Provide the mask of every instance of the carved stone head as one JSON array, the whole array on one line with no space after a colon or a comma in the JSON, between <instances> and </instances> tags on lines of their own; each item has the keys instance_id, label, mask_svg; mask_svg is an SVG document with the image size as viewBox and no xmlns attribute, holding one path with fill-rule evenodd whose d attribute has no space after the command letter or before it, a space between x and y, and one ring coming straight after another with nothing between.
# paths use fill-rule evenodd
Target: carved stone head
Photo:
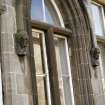
<instances>
[{"instance_id":1,"label":"carved stone head","mask_svg":"<svg viewBox=\"0 0 105 105\"><path fill-rule=\"evenodd\" d=\"M93 67L99 66L99 59L100 49L96 47L97 48L92 48L91 51L91 58Z\"/></svg>"},{"instance_id":2,"label":"carved stone head","mask_svg":"<svg viewBox=\"0 0 105 105\"><path fill-rule=\"evenodd\" d=\"M20 31L16 33L15 36L15 43L16 53L19 55L26 55L27 54L27 50L29 45L29 39L27 34L28 33L24 31Z\"/></svg>"}]
</instances>

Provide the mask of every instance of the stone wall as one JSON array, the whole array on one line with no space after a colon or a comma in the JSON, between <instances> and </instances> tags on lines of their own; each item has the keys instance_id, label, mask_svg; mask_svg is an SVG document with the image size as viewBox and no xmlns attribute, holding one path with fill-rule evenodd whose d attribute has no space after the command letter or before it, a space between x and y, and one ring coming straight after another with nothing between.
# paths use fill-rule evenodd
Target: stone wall
<instances>
[{"instance_id":1,"label":"stone wall","mask_svg":"<svg viewBox=\"0 0 105 105\"><path fill-rule=\"evenodd\" d=\"M2 71L3 87L4 99L3 97L4 103L4 105L33 105L32 96L31 72L30 68L29 57L21 57L17 56L16 51L15 53L14 42L14 34L15 34L17 30L16 25L16 19L15 4L15 0L5 0L4 5L5 3L6 10L1 16L1 52L2 60L1 58L2 67Z\"/></svg>"},{"instance_id":2,"label":"stone wall","mask_svg":"<svg viewBox=\"0 0 105 105\"><path fill-rule=\"evenodd\" d=\"M63 16L64 21L66 28L70 29L72 30L72 34L70 42L71 50L72 50L71 65L73 83L75 100L75 104L78 105L98 105L100 104L95 104L98 99L98 103L102 102L101 99L104 100L103 98L105 98L103 96L94 98L94 95L100 95L98 94L93 94L93 92L103 93L100 91L102 84L100 83L100 79L95 78L95 72L90 63L90 52L92 45L91 47L92 42L91 37L89 22L87 18L86 12L83 7L82 0L67 0L65 3L65 0L56 0L56 2ZM2 68L3 89L4 101L4 105L32 105L36 103L33 99L35 95L35 92L33 88L32 83L35 84L33 80L32 79L34 76L34 71L32 74L32 67L30 66L30 62L33 66L34 65L33 61L30 61L30 57L31 56L33 60L33 55L30 53L26 56L19 57L16 53L15 50L14 35L17 31L15 3L15 0L5 0L4 4L6 8L5 12L1 15L1 54L2 60L1 58ZM30 11L28 5L31 0L24 0L24 9L26 9L24 13L24 15L25 29L30 37L30 42L28 42L32 45L30 21L29 15ZM32 48L28 49L31 50ZM98 69L97 72L99 72ZM97 90L95 89L98 88Z\"/></svg>"}]
</instances>

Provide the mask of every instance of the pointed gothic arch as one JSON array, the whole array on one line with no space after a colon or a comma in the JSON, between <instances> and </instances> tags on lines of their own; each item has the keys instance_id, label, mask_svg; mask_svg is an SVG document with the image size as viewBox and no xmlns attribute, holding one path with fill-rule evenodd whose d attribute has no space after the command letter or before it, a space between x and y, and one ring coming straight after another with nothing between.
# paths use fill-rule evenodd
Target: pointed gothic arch
<instances>
[{"instance_id":1,"label":"pointed gothic arch","mask_svg":"<svg viewBox=\"0 0 105 105\"><path fill-rule=\"evenodd\" d=\"M90 77L91 79L90 72L90 66L89 59L86 58L90 58L90 52L92 40L91 41L90 25L85 22L89 20L86 18L87 16L88 18L87 14L85 14L84 15L83 7L81 6L79 1L75 0L67 0L65 3L65 0L58 0L56 1L55 1L60 10L63 17L64 23L66 28L72 30L72 36L70 40L69 39L69 43L71 46L72 55L71 57L72 71L73 83L74 89L75 103L80 105L84 103L84 102L88 104L90 103L92 105L93 103L92 96L90 93L91 90L92 92ZM31 7L31 1L27 0L23 0L26 2L23 2L24 6L24 22L27 26L26 25L26 30L28 34L30 37L30 51L32 51L32 44L31 39L32 41L31 32L31 13L30 15ZM33 58L31 58L31 63L33 62ZM32 71L33 70L36 68L32 67ZM35 88L34 86L33 89ZM81 59L80 57L81 55Z\"/></svg>"}]
</instances>

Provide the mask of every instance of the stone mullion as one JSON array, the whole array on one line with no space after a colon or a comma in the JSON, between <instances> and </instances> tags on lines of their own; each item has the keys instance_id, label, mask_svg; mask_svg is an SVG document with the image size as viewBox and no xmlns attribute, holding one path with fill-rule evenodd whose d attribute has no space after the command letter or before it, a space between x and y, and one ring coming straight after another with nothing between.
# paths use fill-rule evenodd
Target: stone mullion
<instances>
[{"instance_id":1,"label":"stone mullion","mask_svg":"<svg viewBox=\"0 0 105 105\"><path fill-rule=\"evenodd\" d=\"M57 66L56 57L54 45L53 33L54 35L53 30L52 28L49 28L47 32L46 33L45 42L46 40L46 49L49 49L47 50L48 62L49 74L51 86L51 91L52 99L51 97L52 101L52 105L61 105L60 95L59 88L59 82L58 77Z\"/></svg>"}]
</instances>

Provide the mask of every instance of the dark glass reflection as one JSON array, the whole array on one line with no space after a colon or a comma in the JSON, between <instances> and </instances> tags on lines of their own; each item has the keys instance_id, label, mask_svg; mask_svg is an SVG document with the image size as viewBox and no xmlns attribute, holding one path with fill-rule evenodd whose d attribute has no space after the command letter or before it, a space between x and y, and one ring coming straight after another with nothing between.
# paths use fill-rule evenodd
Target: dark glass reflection
<instances>
[{"instance_id":1,"label":"dark glass reflection","mask_svg":"<svg viewBox=\"0 0 105 105\"><path fill-rule=\"evenodd\" d=\"M31 12L31 16L32 20L44 21L43 20L43 15L44 17L43 13L43 9L42 0L32 0Z\"/></svg>"}]
</instances>

